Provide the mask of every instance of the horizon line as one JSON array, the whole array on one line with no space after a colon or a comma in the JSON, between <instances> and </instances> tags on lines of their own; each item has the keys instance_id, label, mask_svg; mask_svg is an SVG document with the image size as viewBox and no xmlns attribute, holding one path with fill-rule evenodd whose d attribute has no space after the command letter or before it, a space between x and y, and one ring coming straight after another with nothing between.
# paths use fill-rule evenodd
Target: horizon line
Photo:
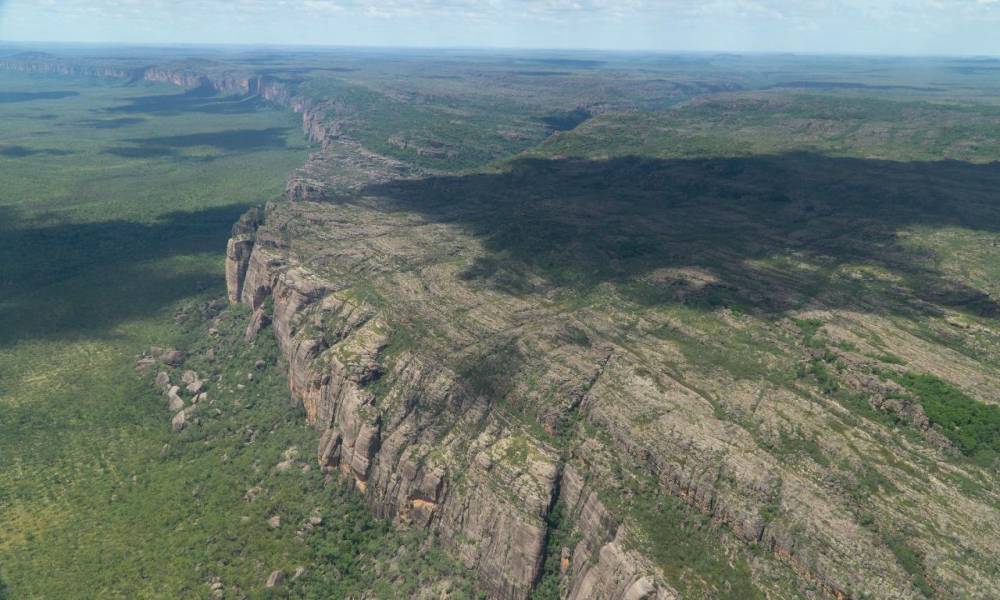
<instances>
[{"instance_id":1,"label":"horizon line","mask_svg":"<svg viewBox=\"0 0 1000 600\"><path fill-rule=\"evenodd\" d=\"M160 49L204 48L215 49L239 48L246 49L379 50L469 51L492 52L552 52L665 55L692 55L773 56L883 58L970 58L1000 60L1000 54L944 53L894 53L859 51L845 51L757 50L667 49L579 47L508 46L496 45L402 45L380 44L343 44L260 42L135 42L44 40L10 40L0 39L0 45L71 46L84 46L110 48L116 47L129 48Z\"/></svg>"}]
</instances>

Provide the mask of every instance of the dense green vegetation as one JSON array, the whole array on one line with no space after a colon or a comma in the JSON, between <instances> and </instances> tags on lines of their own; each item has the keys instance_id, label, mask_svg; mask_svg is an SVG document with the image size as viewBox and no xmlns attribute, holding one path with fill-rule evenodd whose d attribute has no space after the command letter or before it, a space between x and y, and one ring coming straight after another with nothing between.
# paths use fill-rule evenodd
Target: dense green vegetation
<instances>
[{"instance_id":1,"label":"dense green vegetation","mask_svg":"<svg viewBox=\"0 0 1000 600\"><path fill-rule=\"evenodd\" d=\"M942 433L964 454L989 465L1000 453L1000 407L983 403L973 399L954 386L930 374L910 372L896 378L903 385L916 397L931 423L941 428Z\"/></svg>"},{"instance_id":2,"label":"dense green vegetation","mask_svg":"<svg viewBox=\"0 0 1000 600\"><path fill-rule=\"evenodd\" d=\"M386 523L373 520L356 494L317 471L276 474L271 471L291 446L308 458L315 441L300 412L286 403L287 392L271 335L249 349L235 342L246 322L243 312L219 313L223 298L222 257L230 226L246 207L278 196L288 172L303 162L306 151L293 115L235 99L186 95L174 87L0 74L5 91L0 111L0 308L7 317L0 335L0 537L0 597L208 597L212 579L259 598L270 570L308 568L286 591L298 597L346 597L371 587L382 597L400 597L429 582L447 582L454 567L416 536L400 536ZM154 372L136 373L135 356L153 346L188 348L193 355L186 366L208 374L212 408L204 412L202 425L174 435L163 395L151 385ZM302 540L293 533L314 513L324 520ZM209 319L220 314L219 339L208 335ZM272 531L266 519L280 513L284 525ZM264 491L251 503L243 495L258 484ZM205 358L209 347L220 350L214 359Z\"/></svg>"},{"instance_id":3,"label":"dense green vegetation","mask_svg":"<svg viewBox=\"0 0 1000 600\"><path fill-rule=\"evenodd\" d=\"M494 98L477 103L467 99L417 102L388 95L371 86L353 85L340 79L321 78L304 84L302 91L308 95L321 98L336 97L336 104L327 114L328 119L343 123L347 134L360 140L370 149L427 168L450 171L481 165L517 152L542 141L550 129L546 122L524 114L524 108L515 103Z\"/></svg>"},{"instance_id":4,"label":"dense green vegetation","mask_svg":"<svg viewBox=\"0 0 1000 600\"><path fill-rule=\"evenodd\" d=\"M754 583L745 556L731 556L720 539L724 534L710 524L709 520L694 511L679 499L647 493L638 496L633 511L642 530L644 548L676 589L687 598L757 600L765 597Z\"/></svg>"},{"instance_id":5,"label":"dense green vegetation","mask_svg":"<svg viewBox=\"0 0 1000 600\"><path fill-rule=\"evenodd\" d=\"M989 163L1000 153L1000 112L996 106L965 102L944 104L893 97L845 97L826 94L791 94L783 92L762 92L733 99L710 99L690 104L678 109L655 113L613 114L596 118L574 132L553 137L535 153L588 157L626 156L697 158L748 157L796 151L821 152L830 156L888 160L927 161L950 159Z\"/></svg>"},{"instance_id":6,"label":"dense green vegetation","mask_svg":"<svg viewBox=\"0 0 1000 600\"><path fill-rule=\"evenodd\" d=\"M531 600L560 600L562 591L560 585L562 552L563 548L573 548L575 540L571 537L571 526L564 514L565 508L563 504L557 502L547 517L548 535L546 542L546 552L539 581L531 596Z\"/></svg>"}]
</instances>

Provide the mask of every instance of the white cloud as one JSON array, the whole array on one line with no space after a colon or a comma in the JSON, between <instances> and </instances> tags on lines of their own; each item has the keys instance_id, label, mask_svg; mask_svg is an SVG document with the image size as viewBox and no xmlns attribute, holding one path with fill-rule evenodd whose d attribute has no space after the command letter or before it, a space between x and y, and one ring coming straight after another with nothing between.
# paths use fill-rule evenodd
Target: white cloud
<instances>
[{"instance_id":1,"label":"white cloud","mask_svg":"<svg viewBox=\"0 0 1000 600\"><path fill-rule=\"evenodd\" d=\"M166 42L179 41L363 44L580 46L723 49L882 51L898 46L901 52L941 52L986 51L1000 54L1000 0L0 0L0 39L65 39Z\"/></svg>"}]
</instances>

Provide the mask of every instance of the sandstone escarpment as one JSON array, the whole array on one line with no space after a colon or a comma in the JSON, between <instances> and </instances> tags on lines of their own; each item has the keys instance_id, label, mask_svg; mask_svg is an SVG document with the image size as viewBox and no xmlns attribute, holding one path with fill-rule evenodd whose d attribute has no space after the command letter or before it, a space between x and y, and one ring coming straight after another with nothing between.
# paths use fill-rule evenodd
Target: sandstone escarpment
<instances>
[{"instance_id":1,"label":"sandstone escarpment","mask_svg":"<svg viewBox=\"0 0 1000 600\"><path fill-rule=\"evenodd\" d=\"M258 97L280 106L291 108L296 112L305 112L311 101L296 95L293 82L266 75L262 75L211 65L196 67L181 65L148 66L108 65L87 61L76 62L52 57L36 57L28 55L0 60L0 69L17 72L38 74L104 78L167 83L188 89L206 89L219 94ZM319 144L323 137L310 134L311 139Z\"/></svg>"},{"instance_id":2,"label":"sandstone escarpment","mask_svg":"<svg viewBox=\"0 0 1000 600\"><path fill-rule=\"evenodd\" d=\"M287 361L291 394L304 405L308 418L319 433L317 460L322 468L336 469L352 479L376 514L412 526L430 528L481 579L492 598L525 598L537 582L546 551L547 518L558 497L561 481L588 537L576 548L573 570L566 574L574 598L672 598L672 592L657 578L652 567L614 537L618 528L594 495L583 490L580 476L574 470L564 476L559 452L529 436L495 412L488 398L476 397L453 371L428 361L412 348L402 348L383 313L334 281L324 280L288 259L287 248L264 235L262 240L245 236L249 219L238 225L228 253L227 268L230 297L258 310L271 300L274 333Z\"/></svg>"},{"instance_id":3,"label":"sandstone escarpment","mask_svg":"<svg viewBox=\"0 0 1000 600\"><path fill-rule=\"evenodd\" d=\"M561 499L573 520L575 529L581 533L580 540L572 550L563 566L568 580L568 600L598 599L655 600L672 600L678 597L672 590L657 583L648 560L629 547L623 527L599 500L596 493L587 486L582 474L572 465L564 469L561 485Z\"/></svg>"},{"instance_id":4,"label":"sandstone escarpment","mask_svg":"<svg viewBox=\"0 0 1000 600\"><path fill-rule=\"evenodd\" d=\"M37 74L70 76L75 77L97 77L136 80L142 79L144 71L142 68L119 67L113 66L98 66L87 64L76 64L59 60L27 58L15 58L0 61L0 69L17 72Z\"/></svg>"},{"instance_id":5,"label":"sandstone escarpment","mask_svg":"<svg viewBox=\"0 0 1000 600\"><path fill-rule=\"evenodd\" d=\"M638 317L620 296L598 307L566 309L558 296L509 294L467 276L485 250L457 222L470 204L456 201L452 214L427 219L378 198L358 198L339 188L345 200L274 202L256 235L243 280L229 288L255 309L273 304L274 330L289 362L291 389L322 436L319 462L350 474L377 514L432 529L470 565L477 565L495 597L522 597L539 576L542 557L554 551L547 542L552 506L562 501L576 539L566 549L561 588L573 598L613 598L672 593L637 543L647 534L621 506L606 510L608 498L630 499L637 479L644 494L677 497L706 518L730 546L763 550L753 561L754 579L777 597L798 597L781 581L832 597L914 598L910 579L886 541L892 530L872 526L901 510L892 497L901 497L968 534L958 545L926 552L963 552L988 560L989 536L977 536L972 524L992 514L987 502L962 498L963 513L954 513L925 491L925 480L941 490L942 482L914 462L910 472L859 462L859 457L876 455L884 435L876 425L831 428L830 419L849 418L835 402L816 393L733 379L724 371L693 364L686 338L713 343L691 325L651 312ZM780 328L753 333L785 352L811 354ZM892 485L893 496L856 499L872 485ZM752 319L723 314L736 336ZM893 484L867 484L892 475ZM909 451L932 454L931 447Z\"/></svg>"}]
</instances>

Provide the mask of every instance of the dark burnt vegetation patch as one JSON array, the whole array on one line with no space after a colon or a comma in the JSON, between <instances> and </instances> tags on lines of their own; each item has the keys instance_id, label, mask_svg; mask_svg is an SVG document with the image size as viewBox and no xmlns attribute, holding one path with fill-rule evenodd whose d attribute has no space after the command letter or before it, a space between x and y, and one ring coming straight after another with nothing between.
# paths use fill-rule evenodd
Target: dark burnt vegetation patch
<instances>
[{"instance_id":1,"label":"dark burnt vegetation patch","mask_svg":"<svg viewBox=\"0 0 1000 600\"><path fill-rule=\"evenodd\" d=\"M132 159L141 159L160 158L175 157L177 153L174 149L158 147L116 147L105 150L103 153L121 158Z\"/></svg>"}]
</instances>

